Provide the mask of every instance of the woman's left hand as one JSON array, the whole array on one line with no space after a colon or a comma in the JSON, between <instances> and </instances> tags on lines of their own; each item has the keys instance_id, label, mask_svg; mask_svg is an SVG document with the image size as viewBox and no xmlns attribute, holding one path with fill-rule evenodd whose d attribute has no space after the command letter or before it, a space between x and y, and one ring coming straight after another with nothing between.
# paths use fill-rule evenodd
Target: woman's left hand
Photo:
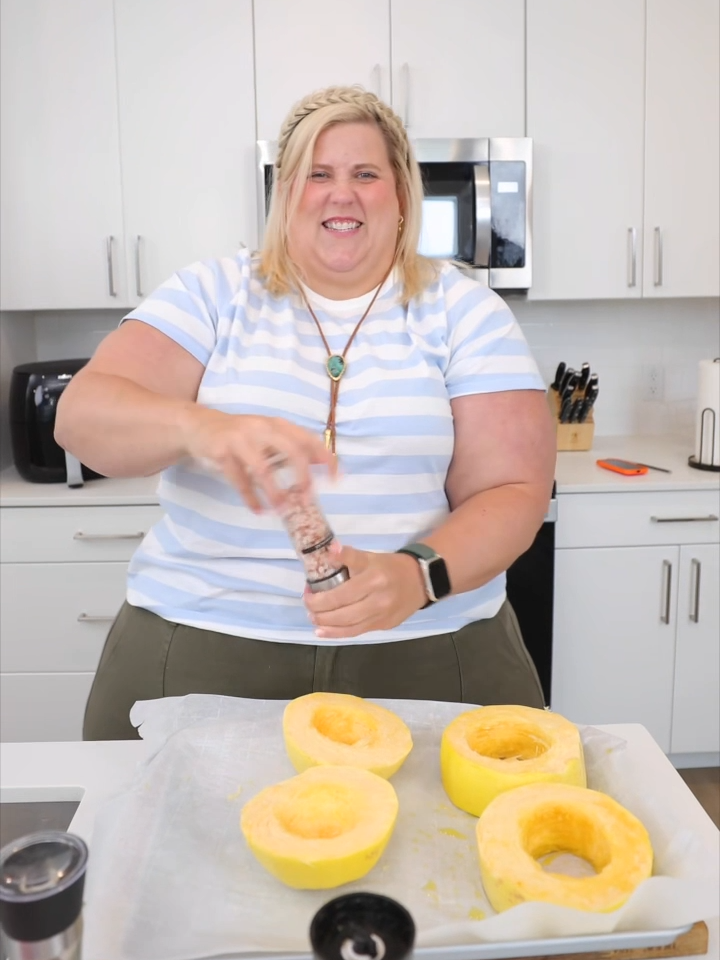
<instances>
[{"instance_id":1,"label":"woman's left hand","mask_svg":"<svg viewBox=\"0 0 720 960\"><path fill-rule=\"evenodd\" d=\"M400 624L424 605L427 599L420 569L415 558L404 554L367 552L340 546L336 541L332 548L340 566L347 566L351 579L333 589L325 592L313 593L307 588L303 597L319 639L338 639L355 637L371 631L388 630Z\"/></svg>"}]
</instances>

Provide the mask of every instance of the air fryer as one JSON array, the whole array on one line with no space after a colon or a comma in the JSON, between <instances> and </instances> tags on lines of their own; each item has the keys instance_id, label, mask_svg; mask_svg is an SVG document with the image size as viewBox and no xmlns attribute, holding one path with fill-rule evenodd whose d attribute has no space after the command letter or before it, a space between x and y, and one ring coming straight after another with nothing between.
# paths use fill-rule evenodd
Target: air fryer
<instances>
[{"instance_id":1,"label":"air fryer","mask_svg":"<svg viewBox=\"0 0 720 960\"><path fill-rule=\"evenodd\" d=\"M54 439L55 418L58 401L65 387L76 373L87 363L87 358L28 363L15 367L12 374L10 388L10 432L14 462L20 476L27 481L39 483L68 482L72 485L81 485L83 480L100 477L101 475L80 464L60 447Z\"/></svg>"}]
</instances>

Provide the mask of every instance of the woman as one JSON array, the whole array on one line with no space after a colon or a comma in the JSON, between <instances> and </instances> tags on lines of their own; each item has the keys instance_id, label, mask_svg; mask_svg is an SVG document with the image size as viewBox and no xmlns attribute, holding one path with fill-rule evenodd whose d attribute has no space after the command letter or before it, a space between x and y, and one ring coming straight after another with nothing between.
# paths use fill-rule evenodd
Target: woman
<instances>
[{"instance_id":1,"label":"woman","mask_svg":"<svg viewBox=\"0 0 720 960\"><path fill-rule=\"evenodd\" d=\"M87 740L136 737L127 715L135 700L202 692L264 698L292 698L314 690L334 690L363 696L543 704L541 688L504 593L504 570L529 546L541 525L551 490L556 448L542 382L513 316L501 299L446 263L434 263L417 255L422 199L421 178L401 121L388 106L360 88L328 88L297 103L282 127L263 251L190 266L175 275L128 315L64 392L57 415L57 441L89 466L108 476L148 475L163 470L158 493L166 515L147 536L130 563L127 600L109 634L88 703L83 733ZM331 591L309 594L301 567L275 509L283 500L266 462L269 449L286 456L309 494L314 490L341 545L336 561L349 569L350 579Z\"/></svg>"}]
</instances>

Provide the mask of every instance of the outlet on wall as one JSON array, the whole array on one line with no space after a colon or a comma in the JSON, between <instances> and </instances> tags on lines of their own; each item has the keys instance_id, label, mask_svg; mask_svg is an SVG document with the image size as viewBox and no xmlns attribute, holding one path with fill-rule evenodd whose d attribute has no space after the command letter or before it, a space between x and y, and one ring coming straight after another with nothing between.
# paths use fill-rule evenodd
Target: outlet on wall
<instances>
[{"instance_id":1,"label":"outlet on wall","mask_svg":"<svg viewBox=\"0 0 720 960\"><path fill-rule=\"evenodd\" d=\"M651 364L643 367L643 399L647 401L664 401L664 367L660 364Z\"/></svg>"}]
</instances>

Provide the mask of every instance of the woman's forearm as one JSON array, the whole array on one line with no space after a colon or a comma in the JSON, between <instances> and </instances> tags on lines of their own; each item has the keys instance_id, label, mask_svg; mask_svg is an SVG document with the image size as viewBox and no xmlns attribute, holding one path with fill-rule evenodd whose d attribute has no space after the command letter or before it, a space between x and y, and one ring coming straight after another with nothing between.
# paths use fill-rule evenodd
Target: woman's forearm
<instances>
[{"instance_id":1,"label":"woman's forearm","mask_svg":"<svg viewBox=\"0 0 720 960\"><path fill-rule=\"evenodd\" d=\"M517 483L486 490L472 496L453 511L444 523L422 540L444 558L447 566L453 593L459 593L478 588L504 571L530 546L543 521L548 501L541 485Z\"/></svg>"},{"instance_id":2,"label":"woman's forearm","mask_svg":"<svg viewBox=\"0 0 720 960\"><path fill-rule=\"evenodd\" d=\"M124 377L82 370L66 387L59 402L56 416L55 437L58 443L88 467L106 476L119 477L152 475L187 455L185 423L196 407L195 402L160 395Z\"/></svg>"}]
</instances>

